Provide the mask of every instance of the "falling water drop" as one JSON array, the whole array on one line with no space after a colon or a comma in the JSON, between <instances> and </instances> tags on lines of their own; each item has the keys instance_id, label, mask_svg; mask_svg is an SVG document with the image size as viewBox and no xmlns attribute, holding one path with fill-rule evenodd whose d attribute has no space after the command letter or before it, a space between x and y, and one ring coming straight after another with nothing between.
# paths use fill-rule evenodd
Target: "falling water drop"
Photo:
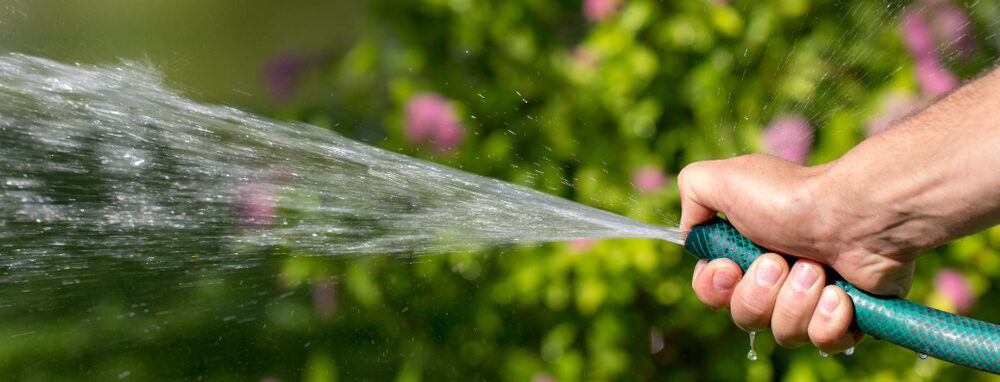
<instances>
[{"instance_id":1,"label":"falling water drop","mask_svg":"<svg viewBox=\"0 0 1000 382\"><path fill-rule=\"evenodd\" d=\"M843 354L849 356L853 354L855 350L855 346L854 348L853 346L848 348L843 351Z\"/></svg>"},{"instance_id":2,"label":"falling water drop","mask_svg":"<svg viewBox=\"0 0 1000 382\"><path fill-rule=\"evenodd\" d=\"M927 354L923 353L918 353L918 358L922 360L927 358L928 356Z\"/></svg>"},{"instance_id":3,"label":"falling water drop","mask_svg":"<svg viewBox=\"0 0 1000 382\"><path fill-rule=\"evenodd\" d=\"M757 360L758 356L757 352L754 349L754 345L756 332L754 331L750 331L749 334L749 339L750 349L747 355L748 360L753 361Z\"/></svg>"}]
</instances>

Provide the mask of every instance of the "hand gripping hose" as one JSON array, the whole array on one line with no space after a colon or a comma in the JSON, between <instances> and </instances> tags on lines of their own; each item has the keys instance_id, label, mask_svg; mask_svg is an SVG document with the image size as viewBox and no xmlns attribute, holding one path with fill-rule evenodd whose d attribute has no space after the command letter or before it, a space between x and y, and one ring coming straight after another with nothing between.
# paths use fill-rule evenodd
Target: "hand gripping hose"
<instances>
[{"instance_id":1,"label":"hand gripping hose","mask_svg":"<svg viewBox=\"0 0 1000 382\"><path fill-rule=\"evenodd\" d=\"M1000 375L1000 326L945 312L899 298L871 295L842 280L833 283L846 291L854 304L854 324L861 331L872 336L936 358ZM715 218L706 223L693 227L685 241L685 249L702 259L728 258L740 265L744 272L757 257L769 251L753 243L736 230L727 220Z\"/></svg>"}]
</instances>

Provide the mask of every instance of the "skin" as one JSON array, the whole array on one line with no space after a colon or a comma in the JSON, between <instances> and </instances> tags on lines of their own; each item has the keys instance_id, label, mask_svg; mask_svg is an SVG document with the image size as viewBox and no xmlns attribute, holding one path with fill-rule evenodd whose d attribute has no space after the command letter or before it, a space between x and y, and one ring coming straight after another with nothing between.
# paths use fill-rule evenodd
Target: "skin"
<instances>
[{"instance_id":1,"label":"skin","mask_svg":"<svg viewBox=\"0 0 1000 382\"><path fill-rule=\"evenodd\" d=\"M697 263L692 286L701 301L712 308L729 308L734 322L744 330L771 330L778 344L791 348L810 342L827 353L836 353L854 345L862 336L849 330L854 308L845 292L837 286L827 286L822 266L828 265L857 287L878 294L904 297L911 286L915 260L921 251L1000 223L1000 70L996 70L963 87L883 133L867 139L833 162L807 168L769 155L757 154L716 161L697 162L686 167L679 176L682 210L681 228L684 232L722 212L739 231L759 245L800 258L791 265L777 254L766 254L755 261L744 275L736 263L726 259Z\"/></svg>"}]
</instances>

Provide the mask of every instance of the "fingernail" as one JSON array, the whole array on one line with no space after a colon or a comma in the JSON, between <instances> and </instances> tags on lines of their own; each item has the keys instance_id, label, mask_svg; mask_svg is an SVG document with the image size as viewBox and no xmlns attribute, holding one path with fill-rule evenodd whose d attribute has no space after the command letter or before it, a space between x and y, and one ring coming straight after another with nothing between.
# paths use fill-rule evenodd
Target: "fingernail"
<instances>
[{"instance_id":1,"label":"fingernail","mask_svg":"<svg viewBox=\"0 0 1000 382\"><path fill-rule=\"evenodd\" d=\"M729 271L723 270L718 270L713 276L713 286L718 290L723 291L727 291L733 288L737 280L736 275Z\"/></svg>"},{"instance_id":2,"label":"fingernail","mask_svg":"<svg viewBox=\"0 0 1000 382\"><path fill-rule=\"evenodd\" d=\"M835 290L831 288L827 288L823 290L818 305L820 312L826 315L831 315L835 312L839 305L839 299L837 294Z\"/></svg>"},{"instance_id":3,"label":"fingernail","mask_svg":"<svg viewBox=\"0 0 1000 382\"><path fill-rule=\"evenodd\" d=\"M777 282L781 274L781 269L777 263L773 260L765 258L758 266L756 271L755 280L759 286L769 288L773 287Z\"/></svg>"},{"instance_id":4,"label":"fingernail","mask_svg":"<svg viewBox=\"0 0 1000 382\"><path fill-rule=\"evenodd\" d=\"M806 291L813 286L818 278L818 274L814 267L804 263L801 263L794 266L792 273L792 284L794 288L800 291Z\"/></svg>"}]
</instances>

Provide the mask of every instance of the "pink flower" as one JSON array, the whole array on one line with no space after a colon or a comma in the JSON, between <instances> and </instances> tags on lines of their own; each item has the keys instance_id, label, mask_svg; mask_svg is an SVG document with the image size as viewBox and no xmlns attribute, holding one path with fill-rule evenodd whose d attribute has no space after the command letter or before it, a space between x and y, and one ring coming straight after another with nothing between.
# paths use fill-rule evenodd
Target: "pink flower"
<instances>
[{"instance_id":1,"label":"pink flower","mask_svg":"<svg viewBox=\"0 0 1000 382\"><path fill-rule=\"evenodd\" d=\"M938 271L933 280L933 284L936 291L944 296L949 303L955 308L956 313L963 314L969 311L975 305L977 298L973 291L969 281L959 272L950 268L945 268Z\"/></svg>"},{"instance_id":2,"label":"pink flower","mask_svg":"<svg viewBox=\"0 0 1000 382\"><path fill-rule=\"evenodd\" d=\"M598 65L600 60L598 56L591 50L584 46L577 46L572 50L571 54L571 58L572 62L578 65L585 67L592 68Z\"/></svg>"},{"instance_id":3,"label":"pink flower","mask_svg":"<svg viewBox=\"0 0 1000 382\"><path fill-rule=\"evenodd\" d=\"M808 122L803 117L796 115L789 115L780 117L773 121L765 128L763 140L766 146L771 153L782 158L796 163L803 164L810 151L813 140L813 133L812 128Z\"/></svg>"},{"instance_id":4,"label":"pink flower","mask_svg":"<svg viewBox=\"0 0 1000 382\"><path fill-rule=\"evenodd\" d=\"M901 26L904 44L912 56L919 59L935 56L935 46L933 33L931 28L918 11L913 9L909 9L902 14Z\"/></svg>"},{"instance_id":5,"label":"pink flower","mask_svg":"<svg viewBox=\"0 0 1000 382\"><path fill-rule=\"evenodd\" d=\"M577 252L583 252L588 250L594 245L595 241L594 239L579 239L575 240L568 241L570 248Z\"/></svg>"},{"instance_id":6,"label":"pink flower","mask_svg":"<svg viewBox=\"0 0 1000 382\"><path fill-rule=\"evenodd\" d=\"M337 311L337 289L336 284L330 281L320 281L313 284L313 304L314 310L318 318L322 320L328 320L334 317Z\"/></svg>"},{"instance_id":7,"label":"pink flower","mask_svg":"<svg viewBox=\"0 0 1000 382\"><path fill-rule=\"evenodd\" d=\"M298 78L301 72L309 65L308 60L301 56L296 54L285 53L274 56L266 64L264 70L264 75L265 87L271 99L278 102L287 100L293 94L298 82Z\"/></svg>"},{"instance_id":8,"label":"pink flower","mask_svg":"<svg viewBox=\"0 0 1000 382\"><path fill-rule=\"evenodd\" d=\"M406 106L405 113L405 120L404 135L410 143L428 145L440 151L446 151L455 147L463 141L463 129L457 118L455 110L448 100L435 93L422 93L411 98Z\"/></svg>"},{"instance_id":9,"label":"pink flower","mask_svg":"<svg viewBox=\"0 0 1000 382\"><path fill-rule=\"evenodd\" d=\"M869 121L867 127L867 136L873 136L891 127L916 110L921 107L922 103L914 97L901 93L896 93L889 96L884 103L881 114Z\"/></svg>"},{"instance_id":10,"label":"pink flower","mask_svg":"<svg viewBox=\"0 0 1000 382\"><path fill-rule=\"evenodd\" d=\"M272 223L276 213L276 196L271 183L262 179L251 179L238 184L235 188L235 193L233 201L236 218L239 225L245 227L257 227L268 226Z\"/></svg>"},{"instance_id":11,"label":"pink flower","mask_svg":"<svg viewBox=\"0 0 1000 382\"><path fill-rule=\"evenodd\" d=\"M974 49L974 42L970 33L970 21L967 13L962 9L953 3L949 2L935 2L931 10L931 23L935 33L946 47L963 55L971 54Z\"/></svg>"},{"instance_id":12,"label":"pink flower","mask_svg":"<svg viewBox=\"0 0 1000 382\"><path fill-rule=\"evenodd\" d=\"M632 177L632 183L635 189L641 192L647 193L656 191L662 187L666 180L666 175L659 168L649 165L641 168L634 173Z\"/></svg>"},{"instance_id":13,"label":"pink flower","mask_svg":"<svg viewBox=\"0 0 1000 382\"><path fill-rule=\"evenodd\" d=\"M618 0L583 0L583 12L586 18L592 21L601 21L614 13L618 10L619 2Z\"/></svg>"},{"instance_id":14,"label":"pink flower","mask_svg":"<svg viewBox=\"0 0 1000 382\"><path fill-rule=\"evenodd\" d=\"M547 373L543 372L539 372L532 376L530 382L558 382L558 379L557 379L553 376Z\"/></svg>"},{"instance_id":15,"label":"pink flower","mask_svg":"<svg viewBox=\"0 0 1000 382\"><path fill-rule=\"evenodd\" d=\"M958 86L958 80L941 62L937 48L938 44L942 44L949 49L963 55L969 55L973 49L973 42L970 35L968 16L965 11L951 3L935 1L925 1L922 6L910 8L904 12L901 23L904 44L916 62L914 74L924 93L930 97L936 97L947 93Z\"/></svg>"},{"instance_id":16,"label":"pink flower","mask_svg":"<svg viewBox=\"0 0 1000 382\"><path fill-rule=\"evenodd\" d=\"M934 57L926 57L917 61L915 69L915 75L918 82L926 95L930 97L935 97L946 94L954 89L958 86L958 79Z\"/></svg>"},{"instance_id":17,"label":"pink flower","mask_svg":"<svg viewBox=\"0 0 1000 382\"><path fill-rule=\"evenodd\" d=\"M950 2L932 1L924 1L923 4L912 7L904 12L901 21L901 27L904 44L912 56L917 60L937 56L937 48L941 46L963 55L969 55L974 50L974 42L970 33L970 23L968 15L964 10Z\"/></svg>"}]
</instances>

